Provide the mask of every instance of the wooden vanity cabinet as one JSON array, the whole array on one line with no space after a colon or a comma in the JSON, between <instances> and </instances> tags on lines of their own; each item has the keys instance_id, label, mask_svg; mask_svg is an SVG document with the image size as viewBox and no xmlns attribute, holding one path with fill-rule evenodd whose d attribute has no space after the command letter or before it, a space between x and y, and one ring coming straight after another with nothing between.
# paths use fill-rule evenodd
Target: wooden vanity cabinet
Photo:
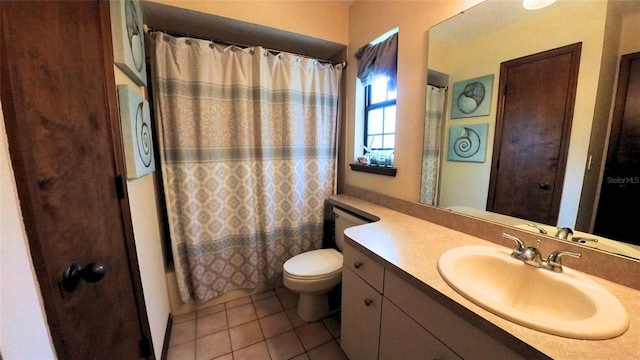
<instances>
[{"instance_id":1,"label":"wooden vanity cabinet","mask_svg":"<svg viewBox=\"0 0 640 360\"><path fill-rule=\"evenodd\" d=\"M391 360L432 359L456 360L461 359L523 359L529 356L522 356L474 326L389 269L349 244L344 245L343 283L342 296L341 347L350 360L371 359Z\"/></svg>"}]
</instances>

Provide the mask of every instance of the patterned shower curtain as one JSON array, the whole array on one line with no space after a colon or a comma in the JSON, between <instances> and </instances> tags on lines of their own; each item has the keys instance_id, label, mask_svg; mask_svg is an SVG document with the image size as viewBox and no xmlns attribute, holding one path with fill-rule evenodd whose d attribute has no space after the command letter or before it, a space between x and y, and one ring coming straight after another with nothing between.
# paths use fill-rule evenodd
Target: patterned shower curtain
<instances>
[{"instance_id":1,"label":"patterned shower curtain","mask_svg":"<svg viewBox=\"0 0 640 360\"><path fill-rule=\"evenodd\" d=\"M282 263L296 254L321 247L327 197L336 191L338 102L342 65L326 65L314 60L287 53L275 54L261 47L239 48L196 39L177 38L155 31L149 36L152 49L153 89L163 177L172 247L180 294L183 301L203 302L232 290L254 288L263 283L271 283L282 276Z\"/></svg>"},{"instance_id":2,"label":"patterned shower curtain","mask_svg":"<svg viewBox=\"0 0 640 360\"><path fill-rule=\"evenodd\" d=\"M429 205L437 205L437 191L440 163L440 154L442 118L443 117L446 88L439 88L428 84L427 89L427 93L425 117L425 126L421 183L420 202Z\"/></svg>"}]
</instances>

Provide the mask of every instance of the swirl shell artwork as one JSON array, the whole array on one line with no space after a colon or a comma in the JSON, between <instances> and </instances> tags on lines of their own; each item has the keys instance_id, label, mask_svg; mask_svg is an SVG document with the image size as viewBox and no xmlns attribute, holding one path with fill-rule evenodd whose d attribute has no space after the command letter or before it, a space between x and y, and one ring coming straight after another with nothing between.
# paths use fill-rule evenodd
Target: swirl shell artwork
<instances>
[{"instance_id":1,"label":"swirl shell artwork","mask_svg":"<svg viewBox=\"0 0 640 360\"><path fill-rule=\"evenodd\" d=\"M138 156L144 165L148 168L153 160L152 140L150 120L148 114L145 116L145 102L140 102L137 107L135 121L136 119L135 134L135 140L137 144L137 148Z\"/></svg>"},{"instance_id":2,"label":"swirl shell artwork","mask_svg":"<svg viewBox=\"0 0 640 360\"><path fill-rule=\"evenodd\" d=\"M149 103L139 95L133 89L126 85L117 85L123 143L125 157L127 178L131 179L140 177L149 173L155 171L152 130L150 120Z\"/></svg>"},{"instance_id":3,"label":"swirl shell artwork","mask_svg":"<svg viewBox=\"0 0 640 360\"><path fill-rule=\"evenodd\" d=\"M454 83L453 88L451 111L451 119L489 115L493 81L493 75L487 75L482 77L456 82Z\"/></svg>"},{"instance_id":4,"label":"swirl shell artwork","mask_svg":"<svg viewBox=\"0 0 640 360\"><path fill-rule=\"evenodd\" d=\"M472 129L467 127L463 127L464 131L463 135L455 140L453 149L456 155L462 158L469 158L478 153L481 144L481 140L477 132Z\"/></svg>"},{"instance_id":5,"label":"swirl shell artwork","mask_svg":"<svg viewBox=\"0 0 640 360\"><path fill-rule=\"evenodd\" d=\"M488 128L488 124L475 124L473 125L468 125L454 126L450 127L448 154L448 160L453 161L478 162L485 162L486 142Z\"/></svg>"}]
</instances>

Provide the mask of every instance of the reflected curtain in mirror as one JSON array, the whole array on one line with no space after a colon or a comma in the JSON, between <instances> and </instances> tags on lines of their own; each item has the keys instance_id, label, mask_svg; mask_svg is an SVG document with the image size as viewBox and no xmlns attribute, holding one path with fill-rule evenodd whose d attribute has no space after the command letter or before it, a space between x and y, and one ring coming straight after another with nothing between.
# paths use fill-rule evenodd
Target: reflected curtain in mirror
<instances>
[{"instance_id":1,"label":"reflected curtain in mirror","mask_svg":"<svg viewBox=\"0 0 640 360\"><path fill-rule=\"evenodd\" d=\"M422 168L422 172L420 202L429 205L436 205L437 201L437 197L438 179L440 163L440 156L441 132L445 98L446 92L446 88L440 88L428 84L427 89L425 119L425 125Z\"/></svg>"},{"instance_id":2,"label":"reflected curtain in mirror","mask_svg":"<svg viewBox=\"0 0 640 360\"><path fill-rule=\"evenodd\" d=\"M242 48L216 44L206 40L176 38L160 33L151 33L153 52L152 60L154 95L159 136L162 171L176 275L182 300L202 302L236 289L252 289L261 284L272 284L282 277L283 263L296 254L321 247L324 224L330 214L325 215L325 201L336 189L338 102L342 65L326 65L315 60L287 53L275 54L261 47Z\"/></svg>"}]
</instances>

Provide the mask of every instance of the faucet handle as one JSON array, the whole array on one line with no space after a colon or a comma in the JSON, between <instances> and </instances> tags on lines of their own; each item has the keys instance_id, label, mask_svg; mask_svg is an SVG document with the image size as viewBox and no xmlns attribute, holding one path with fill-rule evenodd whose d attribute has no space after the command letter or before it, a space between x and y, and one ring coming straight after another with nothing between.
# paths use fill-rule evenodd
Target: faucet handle
<instances>
[{"instance_id":1,"label":"faucet handle","mask_svg":"<svg viewBox=\"0 0 640 360\"><path fill-rule=\"evenodd\" d=\"M551 252L548 257L546 263L546 267L551 270L555 272L563 272L562 263L562 256L570 256L578 258L581 258L581 253L563 250L556 250Z\"/></svg>"},{"instance_id":2,"label":"faucet handle","mask_svg":"<svg viewBox=\"0 0 640 360\"><path fill-rule=\"evenodd\" d=\"M536 224L532 223L528 223L525 225L532 227L536 229L542 234L548 234L546 230L540 226Z\"/></svg>"},{"instance_id":3,"label":"faucet handle","mask_svg":"<svg viewBox=\"0 0 640 360\"><path fill-rule=\"evenodd\" d=\"M567 227L561 227L563 228L558 228L558 229L557 233L553 236L559 239L569 239L570 236L573 235L573 232L571 228Z\"/></svg>"},{"instance_id":4,"label":"faucet handle","mask_svg":"<svg viewBox=\"0 0 640 360\"><path fill-rule=\"evenodd\" d=\"M511 256L515 258L519 258L522 252L523 250L524 252L525 247L524 243L517 237L509 234L507 233L503 233L502 236L509 239L514 241L515 242L515 246Z\"/></svg>"}]
</instances>

